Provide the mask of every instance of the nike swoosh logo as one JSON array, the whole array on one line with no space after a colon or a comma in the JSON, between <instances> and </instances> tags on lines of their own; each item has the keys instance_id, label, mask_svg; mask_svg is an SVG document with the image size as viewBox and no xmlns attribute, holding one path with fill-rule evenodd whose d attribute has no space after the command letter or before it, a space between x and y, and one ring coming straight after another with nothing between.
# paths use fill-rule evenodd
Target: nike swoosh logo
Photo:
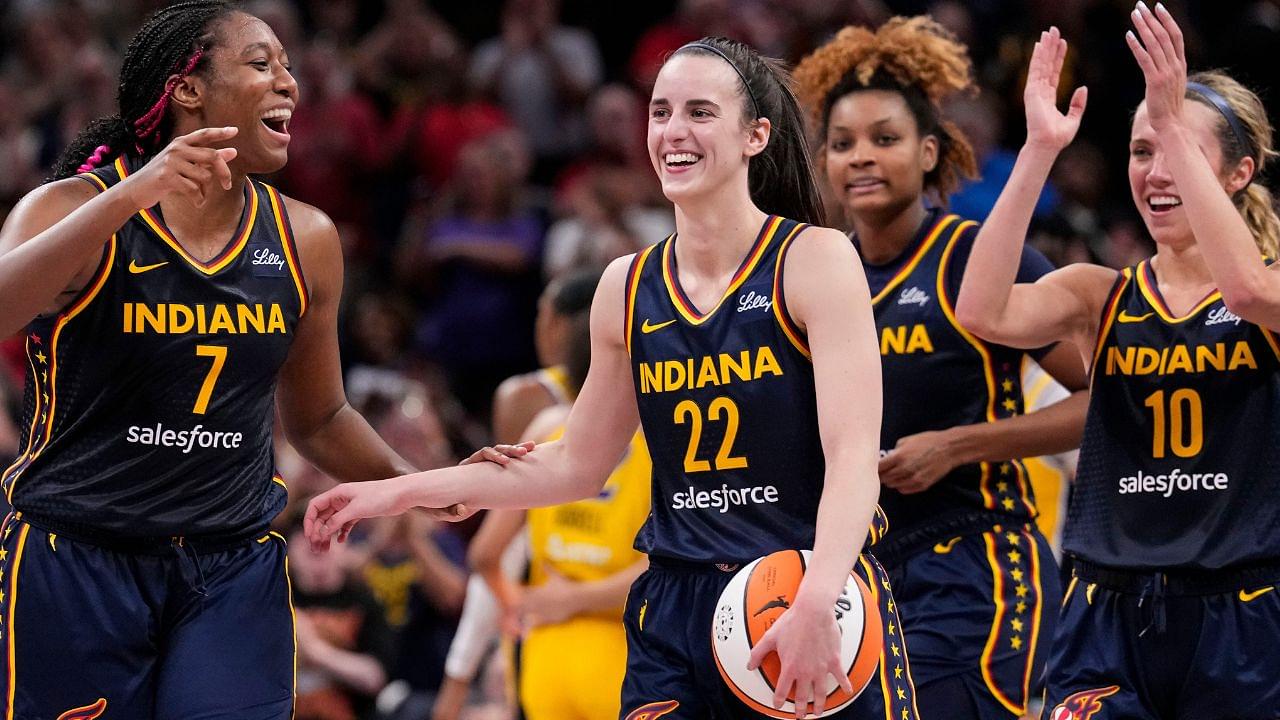
<instances>
[{"instance_id":1,"label":"nike swoosh logo","mask_svg":"<svg viewBox=\"0 0 1280 720\"><path fill-rule=\"evenodd\" d=\"M1130 315L1125 311L1121 311L1117 319L1122 323L1136 323L1141 322L1154 315L1154 312L1149 312L1139 316Z\"/></svg>"},{"instance_id":2,"label":"nike swoosh logo","mask_svg":"<svg viewBox=\"0 0 1280 720\"><path fill-rule=\"evenodd\" d=\"M127 268L131 274L141 274L168 264L167 261L150 265L140 266L138 265L136 260L132 260Z\"/></svg>"},{"instance_id":3,"label":"nike swoosh logo","mask_svg":"<svg viewBox=\"0 0 1280 720\"><path fill-rule=\"evenodd\" d=\"M938 554L946 554L951 552L953 548L962 538L960 537L956 537L944 543L935 544L934 548L934 552Z\"/></svg>"},{"instance_id":4,"label":"nike swoosh logo","mask_svg":"<svg viewBox=\"0 0 1280 720\"><path fill-rule=\"evenodd\" d=\"M1248 593L1243 589L1238 592L1238 597L1241 602L1247 603L1262 595L1267 593L1275 589L1274 586L1268 586Z\"/></svg>"},{"instance_id":5,"label":"nike swoosh logo","mask_svg":"<svg viewBox=\"0 0 1280 720\"><path fill-rule=\"evenodd\" d=\"M648 334L657 331L670 325L677 321L674 319L656 324L651 324L647 317L642 324L641 330L644 334Z\"/></svg>"}]
</instances>

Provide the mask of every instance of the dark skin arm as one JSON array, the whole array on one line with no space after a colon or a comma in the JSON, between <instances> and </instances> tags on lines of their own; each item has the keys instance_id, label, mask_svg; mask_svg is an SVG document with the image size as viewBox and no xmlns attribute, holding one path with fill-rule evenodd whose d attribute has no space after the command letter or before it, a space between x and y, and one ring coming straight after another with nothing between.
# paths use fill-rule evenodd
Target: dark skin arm
<instances>
[{"instance_id":1,"label":"dark skin arm","mask_svg":"<svg viewBox=\"0 0 1280 720\"><path fill-rule=\"evenodd\" d=\"M957 466L984 461L992 462L1060 453L1079 446L1089 399L1086 377L1078 351L1069 343L1060 343L1041 360L1042 367L1060 383L1073 392L1071 396L1038 411L987 423L958 426L944 430L924 432L902 438L891 453L880 460L879 470L882 484L906 494L923 492Z\"/></svg>"},{"instance_id":2,"label":"dark skin arm","mask_svg":"<svg viewBox=\"0 0 1280 720\"><path fill-rule=\"evenodd\" d=\"M369 481L416 471L384 442L361 415L349 405L343 388L337 338L337 316L343 281L341 248L337 230L327 215L313 207L285 197L285 204L297 243L302 269L311 296L308 309L299 322L292 346L279 374L277 405L285 435L302 456L326 474L340 481ZM449 519L457 519L455 508Z\"/></svg>"}]
</instances>

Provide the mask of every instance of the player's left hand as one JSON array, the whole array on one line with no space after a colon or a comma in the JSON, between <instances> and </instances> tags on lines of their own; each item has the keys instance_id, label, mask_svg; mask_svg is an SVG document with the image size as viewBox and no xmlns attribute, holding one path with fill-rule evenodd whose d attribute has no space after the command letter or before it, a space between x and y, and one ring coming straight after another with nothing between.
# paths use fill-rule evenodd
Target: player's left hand
<instances>
[{"instance_id":1,"label":"player's left hand","mask_svg":"<svg viewBox=\"0 0 1280 720\"><path fill-rule=\"evenodd\" d=\"M529 628L562 623L579 614L578 600L579 594L578 584L562 575L548 564L544 564L545 582L539 585L527 587L523 593L520 607L524 627Z\"/></svg>"},{"instance_id":2,"label":"player's left hand","mask_svg":"<svg viewBox=\"0 0 1280 720\"><path fill-rule=\"evenodd\" d=\"M759 667L770 653L777 652L781 668L773 699L774 708L780 708L789 696L795 699L795 718L820 717L825 708L829 675L834 676L843 690L853 693L852 686L840 663L840 633L832 608L815 607L798 603L784 611L754 647L749 658L748 669L753 670Z\"/></svg>"},{"instance_id":3,"label":"player's left hand","mask_svg":"<svg viewBox=\"0 0 1280 720\"><path fill-rule=\"evenodd\" d=\"M491 462L504 466L508 464L514 459L518 459L534 450L536 444L530 440L513 445L501 444L481 448L468 457L459 462L459 465L466 465L481 462Z\"/></svg>"},{"instance_id":4,"label":"player's left hand","mask_svg":"<svg viewBox=\"0 0 1280 720\"><path fill-rule=\"evenodd\" d=\"M1158 132L1181 120L1187 81L1187 67L1183 34L1167 9L1158 2L1153 10L1139 1L1131 16L1137 35L1132 31L1126 32L1126 42L1142 70L1146 85L1145 96L1149 121L1153 129Z\"/></svg>"},{"instance_id":5,"label":"player's left hand","mask_svg":"<svg viewBox=\"0 0 1280 720\"><path fill-rule=\"evenodd\" d=\"M880 459L878 468L881 484L905 494L924 492L962 462L952 447L950 430L924 432L901 438L893 450Z\"/></svg>"}]
</instances>

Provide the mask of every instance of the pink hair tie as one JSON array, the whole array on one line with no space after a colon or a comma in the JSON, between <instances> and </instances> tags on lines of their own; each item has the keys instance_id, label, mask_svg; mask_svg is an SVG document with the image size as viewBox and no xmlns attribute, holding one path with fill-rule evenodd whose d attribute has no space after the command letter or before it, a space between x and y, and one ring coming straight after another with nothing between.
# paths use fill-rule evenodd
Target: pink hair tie
<instances>
[{"instance_id":1,"label":"pink hair tie","mask_svg":"<svg viewBox=\"0 0 1280 720\"><path fill-rule=\"evenodd\" d=\"M110 147L104 144L97 147L92 155L78 168L77 172L82 173L90 172L103 162L107 153L111 151Z\"/></svg>"},{"instance_id":2,"label":"pink hair tie","mask_svg":"<svg viewBox=\"0 0 1280 720\"><path fill-rule=\"evenodd\" d=\"M164 117L164 112L178 82L190 74L195 68L204 53L204 48L199 48L177 75L179 77L172 78L166 83L165 90L155 104L141 117L134 121L134 126L137 131L136 135L139 140L144 139L153 134L159 127ZM140 141L136 146L139 152L143 151Z\"/></svg>"}]
</instances>

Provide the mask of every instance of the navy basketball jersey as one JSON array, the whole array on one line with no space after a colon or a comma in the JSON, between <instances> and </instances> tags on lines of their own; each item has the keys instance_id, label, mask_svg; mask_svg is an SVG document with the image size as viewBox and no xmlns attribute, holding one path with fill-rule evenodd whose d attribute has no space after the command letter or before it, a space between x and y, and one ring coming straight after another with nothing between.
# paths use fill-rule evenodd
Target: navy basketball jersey
<instances>
[{"instance_id":1,"label":"navy basketball jersey","mask_svg":"<svg viewBox=\"0 0 1280 720\"><path fill-rule=\"evenodd\" d=\"M200 262L181 248L153 207L135 215L109 239L91 282L57 315L39 317L28 326L26 341L28 368L21 456L3 475L3 486L13 506L27 519L50 530L91 539L104 537L235 536L259 532L283 507L287 493L275 472L271 445L276 377L309 299L281 197L274 189L252 180L246 184L243 218L223 251L209 262ZM122 157L113 165L79 176L104 191L137 167Z\"/></svg>"},{"instance_id":2,"label":"navy basketball jersey","mask_svg":"<svg viewBox=\"0 0 1280 720\"><path fill-rule=\"evenodd\" d=\"M989 343L968 332L957 323L953 306L979 224L933 209L916 237L896 261L880 267L863 262L867 272L880 347L885 392L881 444L882 455L891 452L901 438L919 433L999 420L1025 412L1020 378L1024 351ZM892 530L877 547L877 557L890 564L898 553L910 554L918 547L1003 522L1024 523L1036 514L1028 473L1020 460L960 465L924 492L906 495L885 486L879 498ZM1020 266L1019 281L1031 281L1052 269L1044 257L1029 249Z\"/></svg>"},{"instance_id":3,"label":"navy basketball jersey","mask_svg":"<svg viewBox=\"0 0 1280 720\"><path fill-rule=\"evenodd\" d=\"M1280 422L1280 348L1273 333L1231 313L1216 290L1181 318L1173 315L1161 296L1149 260L1121 272L1103 314L1091 373L1092 391L1073 495L1069 506L1064 545L1067 552L1100 565L1138 569L1214 569L1280 557L1280 445L1275 438Z\"/></svg>"},{"instance_id":4,"label":"navy basketball jersey","mask_svg":"<svg viewBox=\"0 0 1280 720\"><path fill-rule=\"evenodd\" d=\"M786 250L806 225L770 215L718 305L704 310L694 307L679 287L674 235L638 254L628 274L625 335L632 363L638 408L653 463L651 515L637 537L636 548L648 554L699 562L743 562L784 548L812 548L825 465L820 442L813 369L803 337L787 313L781 275Z\"/></svg>"}]
</instances>

